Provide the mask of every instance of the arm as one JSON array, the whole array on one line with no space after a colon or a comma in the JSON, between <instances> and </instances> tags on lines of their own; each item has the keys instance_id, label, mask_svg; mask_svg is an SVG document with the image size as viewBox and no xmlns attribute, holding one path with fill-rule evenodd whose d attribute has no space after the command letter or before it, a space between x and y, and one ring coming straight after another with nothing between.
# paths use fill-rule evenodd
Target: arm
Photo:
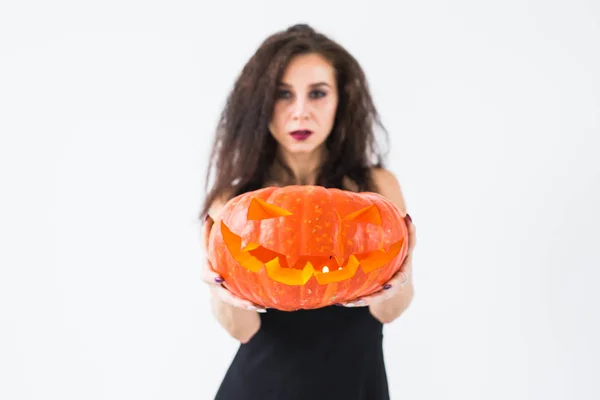
<instances>
[{"instance_id":1,"label":"arm","mask_svg":"<svg viewBox=\"0 0 600 400\"><path fill-rule=\"evenodd\" d=\"M218 296L211 296L211 310L213 315L224 329L235 339L242 343L247 343L258 331L261 325L259 314L255 311L245 310L227 303L218 298Z\"/></svg>"},{"instance_id":2,"label":"arm","mask_svg":"<svg viewBox=\"0 0 600 400\"><path fill-rule=\"evenodd\" d=\"M221 278L212 268L209 261L207 259L204 272L204 281L209 284L211 295L210 301L212 314L223 328L234 338L242 343L247 343L260 328L260 318L256 307L251 303L245 300L239 298L230 293L226 288L221 285ZM223 206L222 202L211 207L211 216L207 216L204 224L203 235L203 248L206 254L208 253L208 241L210 233L215 220L213 216L217 216Z\"/></svg>"},{"instance_id":3,"label":"arm","mask_svg":"<svg viewBox=\"0 0 600 400\"><path fill-rule=\"evenodd\" d=\"M389 291L377 294L373 296L369 306L370 311L373 316L383 323L390 323L399 317L410 305L414 296L414 288L412 280L412 251L416 244L416 230L409 217L405 217L409 230L409 242L408 255L403 264L398 274L387 284L391 286ZM402 214L407 215L405 203L399 183L392 173L383 169L378 169L373 172L373 177L381 195L389 199L400 210Z\"/></svg>"},{"instance_id":4,"label":"arm","mask_svg":"<svg viewBox=\"0 0 600 400\"><path fill-rule=\"evenodd\" d=\"M408 308L412 301L414 296L414 287L410 279L410 275L408 274L409 278L407 284L394 294L378 302L369 305L369 308L372 315L382 323L390 323L402 315L403 312ZM401 285L401 281L398 281L397 285Z\"/></svg>"}]
</instances>

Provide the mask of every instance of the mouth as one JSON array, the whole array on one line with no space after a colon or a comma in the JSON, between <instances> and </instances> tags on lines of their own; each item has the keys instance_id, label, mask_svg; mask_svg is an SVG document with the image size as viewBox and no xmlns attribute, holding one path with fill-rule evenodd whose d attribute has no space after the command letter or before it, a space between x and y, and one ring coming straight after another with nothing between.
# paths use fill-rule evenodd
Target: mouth
<instances>
[{"instance_id":1,"label":"mouth","mask_svg":"<svg viewBox=\"0 0 600 400\"><path fill-rule=\"evenodd\" d=\"M299 141L303 141L307 139L311 136L313 132L309 130L297 130L290 132L290 135L294 140Z\"/></svg>"},{"instance_id":2,"label":"mouth","mask_svg":"<svg viewBox=\"0 0 600 400\"><path fill-rule=\"evenodd\" d=\"M250 243L243 248L241 247L242 239L233 232L221 221L221 232L229 252L239 265L252 272L258 273L264 268L271 279L289 285L303 285L314 276L319 284L323 285L352 278L360 267L367 274L393 261L401 251L404 244L404 239L392 244L387 252L381 249L363 253L350 255L344 260L339 260L334 256L301 256L288 263L288 257L254 243Z\"/></svg>"}]
</instances>

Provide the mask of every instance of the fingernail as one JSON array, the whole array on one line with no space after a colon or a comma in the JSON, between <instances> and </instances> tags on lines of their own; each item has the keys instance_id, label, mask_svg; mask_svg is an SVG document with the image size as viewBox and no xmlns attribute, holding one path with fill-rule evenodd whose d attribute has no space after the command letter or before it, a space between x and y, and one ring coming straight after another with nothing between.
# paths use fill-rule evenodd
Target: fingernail
<instances>
[{"instance_id":1,"label":"fingernail","mask_svg":"<svg viewBox=\"0 0 600 400\"><path fill-rule=\"evenodd\" d=\"M339 307L344 306L340 303L336 303L332 305L337 306Z\"/></svg>"},{"instance_id":2,"label":"fingernail","mask_svg":"<svg viewBox=\"0 0 600 400\"><path fill-rule=\"evenodd\" d=\"M358 306L362 306L366 304L365 300L360 300L356 302L355 305Z\"/></svg>"},{"instance_id":3,"label":"fingernail","mask_svg":"<svg viewBox=\"0 0 600 400\"><path fill-rule=\"evenodd\" d=\"M223 278L219 277L217 277L213 280L215 280L215 282L220 283L224 282Z\"/></svg>"},{"instance_id":4,"label":"fingernail","mask_svg":"<svg viewBox=\"0 0 600 400\"><path fill-rule=\"evenodd\" d=\"M266 313L266 309L262 308L258 308L258 307L251 305L246 308L251 311L255 311L261 313Z\"/></svg>"},{"instance_id":5,"label":"fingernail","mask_svg":"<svg viewBox=\"0 0 600 400\"><path fill-rule=\"evenodd\" d=\"M385 284L383 287L384 290L387 290L391 288L392 287L391 284Z\"/></svg>"},{"instance_id":6,"label":"fingernail","mask_svg":"<svg viewBox=\"0 0 600 400\"><path fill-rule=\"evenodd\" d=\"M343 306L348 307L353 307L356 305L353 303L347 303Z\"/></svg>"},{"instance_id":7,"label":"fingernail","mask_svg":"<svg viewBox=\"0 0 600 400\"><path fill-rule=\"evenodd\" d=\"M412 224L412 219L411 217L407 212L406 217L411 224Z\"/></svg>"},{"instance_id":8,"label":"fingernail","mask_svg":"<svg viewBox=\"0 0 600 400\"><path fill-rule=\"evenodd\" d=\"M206 222L209 218L209 214L207 213L204 218L204 222Z\"/></svg>"}]
</instances>

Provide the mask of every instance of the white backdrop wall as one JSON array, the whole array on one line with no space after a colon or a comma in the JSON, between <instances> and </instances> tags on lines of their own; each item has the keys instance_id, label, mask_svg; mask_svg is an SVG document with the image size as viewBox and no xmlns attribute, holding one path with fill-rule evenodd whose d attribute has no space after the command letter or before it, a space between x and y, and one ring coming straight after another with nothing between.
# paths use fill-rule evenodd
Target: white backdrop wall
<instances>
[{"instance_id":1,"label":"white backdrop wall","mask_svg":"<svg viewBox=\"0 0 600 400\"><path fill-rule=\"evenodd\" d=\"M306 21L346 46L365 67L377 105L393 140L388 166L399 178L419 235L414 264L416 296L411 308L398 320L385 327L385 350L393 399L473 399L591 400L599 398L600 347L598 226L600 222L600 3L593 1L427 1L394 3L385 1L304 2L258 1L137 1L7 1L0 5L0 169L2 191L0 213L0 398L10 400L51 399L211 399L238 345L210 317L207 291L200 279L201 255L198 217L209 146L220 109L237 73L265 36L295 23Z\"/></svg>"}]
</instances>

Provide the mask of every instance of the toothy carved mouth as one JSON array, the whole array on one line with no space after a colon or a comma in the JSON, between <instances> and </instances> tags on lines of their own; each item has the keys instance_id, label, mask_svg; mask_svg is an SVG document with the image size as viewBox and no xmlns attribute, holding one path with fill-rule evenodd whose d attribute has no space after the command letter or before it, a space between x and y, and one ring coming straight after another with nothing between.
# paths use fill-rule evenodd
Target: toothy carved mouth
<instances>
[{"instance_id":1,"label":"toothy carved mouth","mask_svg":"<svg viewBox=\"0 0 600 400\"><path fill-rule=\"evenodd\" d=\"M367 274L385 265L394 259L399 253L404 243L404 239L391 244L387 252L382 249L360 254L352 254L345 260L339 260L334 256L325 257L319 256L300 256L292 267L289 266L286 256L261 246L255 243L250 243L243 248L241 247L242 239L234 233L221 220L221 233L228 250L239 265L248 270L257 273L264 267L268 275L272 280L289 285L305 285L313 275L321 285L342 281L353 277L359 267Z\"/></svg>"}]
</instances>

